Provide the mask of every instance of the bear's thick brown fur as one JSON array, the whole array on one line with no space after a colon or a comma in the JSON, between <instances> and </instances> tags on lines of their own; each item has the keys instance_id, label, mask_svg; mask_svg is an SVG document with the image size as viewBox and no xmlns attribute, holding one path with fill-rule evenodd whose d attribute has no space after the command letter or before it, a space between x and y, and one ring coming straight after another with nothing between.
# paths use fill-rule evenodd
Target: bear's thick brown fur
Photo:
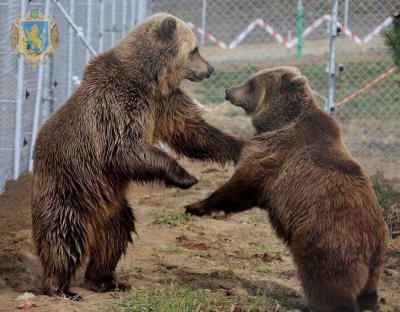
<instances>
[{"instance_id":1,"label":"bear's thick brown fur","mask_svg":"<svg viewBox=\"0 0 400 312\"><path fill-rule=\"evenodd\" d=\"M187 25L177 18L163 13L151 17L133 29L116 47L94 58L86 68L81 85L65 104L44 124L37 138L34 151L34 161L32 206L33 236L44 271L43 289L46 294L75 297L69 290L70 279L85 259L89 259L85 277L86 286L97 291L124 289L129 286L116 282L115 268L131 239L131 234L135 229L135 218L125 196L129 181L163 183L168 186L187 188L198 182L196 178L189 174L172 158L153 144L162 141L179 153L192 158L226 163L230 161L237 162L243 145L241 141L224 134L204 121L201 117L197 104L178 87L183 79L198 81L209 76L214 69L199 54L197 39Z\"/></svg>"},{"instance_id":2,"label":"bear's thick brown fur","mask_svg":"<svg viewBox=\"0 0 400 312\"><path fill-rule=\"evenodd\" d=\"M272 224L277 234L287 243L294 258L305 293L313 310L318 312L372 310L377 312L377 285L383 268L384 254L387 243L388 231L376 198L369 181L359 164L350 154L341 140L340 131L335 120L318 107L305 78L298 69L291 67L279 67L260 72L240 86L227 90L226 98L232 103L241 107L251 116L257 133L244 149L235 172L230 180L203 201L187 206L187 211L198 215L209 214L213 211L238 212L258 206L267 210Z\"/></svg>"}]
</instances>

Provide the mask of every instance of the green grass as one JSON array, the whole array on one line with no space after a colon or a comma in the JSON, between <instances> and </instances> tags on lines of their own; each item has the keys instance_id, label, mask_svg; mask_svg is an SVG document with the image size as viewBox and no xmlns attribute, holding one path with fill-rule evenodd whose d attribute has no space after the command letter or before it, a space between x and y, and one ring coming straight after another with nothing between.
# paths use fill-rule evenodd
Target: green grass
<instances>
[{"instance_id":1,"label":"green grass","mask_svg":"<svg viewBox=\"0 0 400 312\"><path fill-rule=\"evenodd\" d=\"M272 273L272 269L270 267L266 266L262 266L262 267L256 269L257 272L263 273L267 274Z\"/></svg>"},{"instance_id":2,"label":"green grass","mask_svg":"<svg viewBox=\"0 0 400 312\"><path fill-rule=\"evenodd\" d=\"M236 277L235 273L231 270L224 270L214 269L210 272L210 276L213 278L218 279L236 279Z\"/></svg>"},{"instance_id":3,"label":"green grass","mask_svg":"<svg viewBox=\"0 0 400 312\"><path fill-rule=\"evenodd\" d=\"M248 218L248 223L253 224L264 224L268 222L268 219L266 214L260 215L256 214L258 215L253 215Z\"/></svg>"},{"instance_id":4,"label":"green grass","mask_svg":"<svg viewBox=\"0 0 400 312\"><path fill-rule=\"evenodd\" d=\"M183 224L186 224L196 219L196 217L189 214L186 214L184 210L168 209L158 212L155 216L155 218L153 224L165 225L166 224L171 226L175 226Z\"/></svg>"},{"instance_id":5,"label":"green grass","mask_svg":"<svg viewBox=\"0 0 400 312\"><path fill-rule=\"evenodd\" d=\"M201 87L198 91L198 96L201 102L205 104L214 103L219 103L223 101L225 96L224 89L242 83L246 78L253 74L258 70L256 66L252 65L246 65L238 70L227 71L217 70L210 78L203 81ZM210 90L215 91L210 93Z\"/></svg>"},{"instance_id":6,"label":"green grass","mask_svg":"<svg viewBox=\"0 0 400 312\"><path fill-rule=\"evenodd\" d=\"M193 256L198 257L199 257L203 259L211 259L211 258L210 254L206 251L202 251L198 253Z\"/></svg>"},{"instance_id":7,"label":"green grass","mask_svg":"<svg viewBox=\"0 0 400 312\"><path fill-rule=\"evenodd\" d=\"M379 173L373 177L372 180L373 184L373 188L376 194L379 203L381 207L385 208L389 205L390 205L394 202L400 202L400 191L396 190L392 183L384 179L383 174Z\"/></svg>"},{"instance_id":8,"label":"green grass","mask_svg":"<svg viewBox=\"0 0 400 312\"><path fill-rule=\"evenodd\" d=\"M263 253L268 251L268 249L265 245L260 242L256 241L252 242L249 242L249 246L251 250L257 253Z\"/></svg>"},{"instance_id":9,"label":"green grass","mask_svg":"<svg viewBox=\"0 0 400 312\"><path fill-rule=\"evenodd\" d=\"M160 252L171 254L177 254L182 252L182 249L180 247L176 246L167 246L169 247L162 248L158 248L157 251Z\"/></svg>"},{"instance_id":10,"label":"green grass","mask_svg":"<svg viewBox=\"0 0 400 312\"><path fill-rule=\"evenodd\" d=\"M233 311L232 307L240 307L242 309L234 311L264 311L266 306L276 301L273 297L269 303L267 297L260 290L256 295L247 297L225 296L219 292L214 292L204 289L194 289L188 286L173 283L162 288L158 289L135 290L122 299L115 301L115 306L126 312L183 312L206 311L210 312L229 311Z\"/></svg>"},{"instance_id":11,"label":"green grass","mask_svg":"<svg viewBox=\"0 0 400 312\"><path fill-rule=\"evenodd\" d=\"M232 105L227 109L223 110L222 115L229 117L235 117L242 116L246 116L246 115L243 109Z\"/></svg>"}]
</instances>

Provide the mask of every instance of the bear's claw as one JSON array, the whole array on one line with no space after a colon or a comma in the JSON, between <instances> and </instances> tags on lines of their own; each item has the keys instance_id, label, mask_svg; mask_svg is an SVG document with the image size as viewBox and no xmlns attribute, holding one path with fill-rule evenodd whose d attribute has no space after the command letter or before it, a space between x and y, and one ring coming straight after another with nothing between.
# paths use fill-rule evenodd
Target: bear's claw
<instances>
[{"instance_id":1,"label":"bear's claw","mask_svg":"<svg viewBox=\"0 0 400 312\"><path fill-rule=\"evenodd\" d=\"M83 287L90 290L97 292L122 292L127 291L131 289L131 287L129 284L112 280L104 282L95 282L87 280L86 279L82 286Z\"/></svg>"},{"instance_id":2,"label":"bear's claw","mask_svg":"<svg viewBox=\"0 0 400 312\"><path fill-rule=\"evenodd\" d=\"M190 214L198 216L209 215L211 212L207 209L205 207L201 202L197 203L196 203L185 206L185 212Z\"/></svg>"}]
</instances>

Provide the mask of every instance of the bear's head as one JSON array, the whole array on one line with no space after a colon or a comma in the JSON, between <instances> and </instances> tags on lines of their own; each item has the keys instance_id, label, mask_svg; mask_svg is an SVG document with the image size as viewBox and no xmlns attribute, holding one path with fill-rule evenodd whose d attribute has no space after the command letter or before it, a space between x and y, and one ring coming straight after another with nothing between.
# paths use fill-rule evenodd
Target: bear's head
<instances>
[{"instance_id":1,"label":"bear's head","mask_svg":"<svg viewBox=\"0 0 400 312\"><path fill-rule=\"evenodd\" d=\"M253 124L258 133L278 129L293 121L310 103L311 91L308 85L307 80L296 67L275 67L277 68L265 69L258 72L244 83L240 85L226 90L226 99L235 105L243 108L247 114L251 116Z\"/></svg>"},{"instance_id":2,"label":"bear's head","mask_svg":"<svg viewBox=\"0 0 400 312\"><path fill-rule=\"evenodd\" d=\"M181 20L169 14L164 13L160 13L150 17L140 24L133 28L114 50L119 55L121 60L126 64L137 78L148 84L155 83L163 94L168 93L168 91L179 86L180 82L184 79L188 79L192 81L200 81L210 76L214 69L204 58L199 51L199 44L194 34L187 24Z\"/></svg>"}]
</instances>

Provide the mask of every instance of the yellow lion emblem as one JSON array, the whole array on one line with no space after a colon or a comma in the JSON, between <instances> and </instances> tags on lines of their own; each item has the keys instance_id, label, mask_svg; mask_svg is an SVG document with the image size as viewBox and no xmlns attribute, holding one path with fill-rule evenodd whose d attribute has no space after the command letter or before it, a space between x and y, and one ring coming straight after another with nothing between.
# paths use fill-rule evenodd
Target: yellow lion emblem
<instances>
[{"instance_id":1,"label":"yellow lion emblem","mask_svg":"<svg viewBox=\"0 0 400 312\"><path fill-rule=\"evenodd\" d=\"M30 47L28 44L28 49L34 51L35 53L35 48L37 48L39 53L43 52L42 51L42 41L46 30L44 28L40 34L40 39L39 36L39 28L37 24L33 24L32 29L29 33L29 29L25 28L25 33L28 33L28 42L29 40L32 44Z\"/></svg>"},{"instance_id":2,"label":"yellow lion emblem","mask_svg":"<svg viewBox=\"0 0 400 312\"><path fill-rule=\"evenodd\" d=\"M53 56L54 52L59 40L59 35L57 27L53 18L50 13L46 18L38 9L32 10L24 16L19 16L13 23L10 36L11 46L15 49L17 54L21 54L25 56L25 64L29 61L31 62L33 67L35 67L40 63L44 63L45 55Z\"/></svg>"}]
</instances>

